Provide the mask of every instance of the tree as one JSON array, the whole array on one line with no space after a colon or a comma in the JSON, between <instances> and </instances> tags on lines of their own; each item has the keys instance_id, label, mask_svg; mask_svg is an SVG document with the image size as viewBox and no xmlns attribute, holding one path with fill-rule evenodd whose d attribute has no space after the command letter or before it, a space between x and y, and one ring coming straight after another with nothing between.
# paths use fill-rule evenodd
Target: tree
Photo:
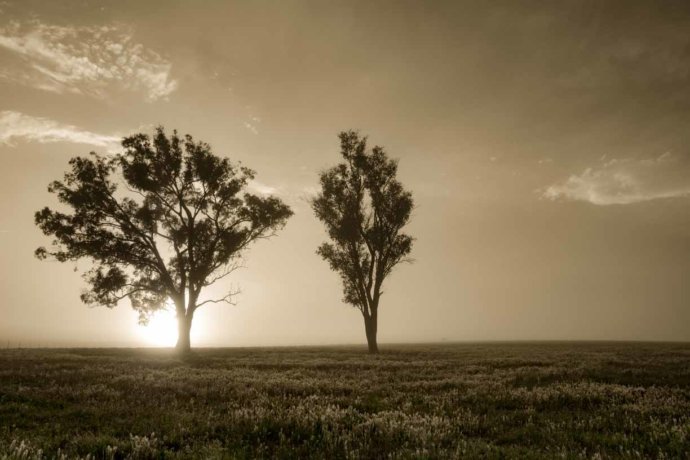
<instances>
[{"instance_id":1,"label":"tree","mask_svg":"<svg viewBox=\"0 0 690 460\"><path fill-rule=\"evenodd\" d=\"M48 188L70 212L62 212L46 207L35 214L35 222L45 234L54 237L51 249L38 248L35 255L42 259L50 257L62 262L86 259L93 263L83 276L90 287L81 294L81 300L90 305L104 305L111 308L124 298L128 298L143 324L156 311L166 308L166 301L174 305L178 321L177 349L182 352L190 351L190 332L195 311L205 303L232 302L233 291L221 298L199 301L202 289L227 276L236 268L245 249L256 240L269 237L284 226L293 211L278 198L258 196L244 191L255 172L213 154L208 144L195 141L188 135L181 138L176 131L169 138L160 126L152 138L139 133L122 140L123 153L104 157L92 152L89 157L73 157L63 181L53 181Z\"/></svg>"},{"instance_id":2,"label":"tree","mask_svg":"<svg viewBox=\"0 0 690 460\"><path fill-rule=\"evenodd\" d=\"M345 161L320 174L321 190L311 203L317 218L323 222L332 242L320 245L317 252L340 275L343 285L344 301L359 309L363 316L369 352L378 353L377 337L378 311L384 281L398 263L407 261L412 248L413 238L401 231L409 220L413 206L412 196L397 179L397 161L388 158L382 147L376 146L368 152L365 137L361 137L354 131L340 132L341 154Z\"/></svg>"}]
</instances>

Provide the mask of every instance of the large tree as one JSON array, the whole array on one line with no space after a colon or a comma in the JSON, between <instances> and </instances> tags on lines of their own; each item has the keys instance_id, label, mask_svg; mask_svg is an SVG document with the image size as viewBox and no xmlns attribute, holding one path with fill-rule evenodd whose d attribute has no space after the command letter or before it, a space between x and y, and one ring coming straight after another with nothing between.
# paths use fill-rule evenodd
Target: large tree
<instances>
[{"instance_id":1,"label":"large tree","mask_svg":"<svg viewBox=\"0 0 690 460\"><path fill-rule=\"evenodd\" d=\"M396 265L408 259L414 239L401 231L411 216L413 200L410 192L405 190L397 178L397 161L388 158L382 147L375 146L368 152L365 138L353 131L339 133L343 162L320 174L321 191L312 201L312 207L318 219L324 223L331 242L322 244L317 251L340 276L343 284L344 301L359 309L363 316L369 353L378 353L377 337L379 305L384 281Z\"/></svg>"},{"instance_id":2,"label":"large tree","mask_svg":"<svg viewBox=\"0 0 690 460\"><path fill-rule=\"evenodd\" d=\"M38 258L52 257L61 262L87 259L92 263L84 275L89 287L80 297L86 304L113 307L121 300L127 297L143 322L168 303L174 304L179 325L177 347L182 353L190 350L190 332L195 311L208 302L231 302L233 291L220 298L200 299L202 290L232 272L246 248L254 241L271 236L286 223L293 211L279 199L271 196L260 196L246 192L246 187L254 177L254 171L213 154L208 144L194 141L191 136L166 135L162 127L152 136L138 134L122 139L123 154L101 156L92 152L89 157L76 157L70 160L70 168L63 180L51 183L49 189L63 204L61 211L46 207L35 214L35 222L45 234L53 237L52 247L36 249Z\"/></svg>"}]
</instances>

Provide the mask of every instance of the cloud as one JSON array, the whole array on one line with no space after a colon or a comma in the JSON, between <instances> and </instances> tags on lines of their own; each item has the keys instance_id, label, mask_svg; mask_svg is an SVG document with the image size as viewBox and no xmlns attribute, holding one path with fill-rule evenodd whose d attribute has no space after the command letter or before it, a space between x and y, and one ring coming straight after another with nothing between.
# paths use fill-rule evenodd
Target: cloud
<instances>
[{"instance_id":1,"label":"cloud","mask_svg":"<svg viewBox=\"0 0 690 460\"><path fill-rule=\"evenodd\" d=\"M321 188L317 186L313 185L307 185L309 186L304 186L302 189L302 196L306 199L312 199L318 196L321 191Z\"/></svg>"},{"instance_id":2,"label":"cloud","mask_svg":"<svg viewBox=\"0 0 690 460\"><path fill-rule=\"evenodd\" d=\"M628 204L657 199L690 196L690 157L683 157L669 153L665 153L657 158L647 159L615 159L607 161L597 168L588 168L582 174L569 176L563 183L552 185L542 192L544 197L553 200L562 199L584 201L597 205Z\"/></svg>"},{"instance_id":3,"label":"cloud","mask_svg":"<svg viewBox=\"0 0 690 460\"><path fill-rule=\"evenodd\" d=\"M0 46L17 59L17 65L4 65L0 73L0 78L52 92L84 94L99 98L107 97L109 89L115 88L143 92L147 101L166 99L177 87L177 83L170 75L172 64L158 54L133 41L131 30L120 26L84 27L66 27L47 25L37 21L22 24L14 22L0 30Z\"/></svg>"},{"instance_id":4,"label":"cloud","mask_svg":"<svg viewBox=\"0 0 690 460\"><path fill-rule=\"evenodd\" d=\"M245 121L244 123L244 127L251 131L255 135L259 133L258 129L258 125L261 121L260 117L254 116L250 116L249 121Z\"/></svg>"},{"instance_id":5,"label":"cloud","mask_svg":"<svg viewBox=\"0 0 690 460\"><path fill-rule=\"evenodd\" d=\"M274 195L279 193L279 189L268 185L263 183L256 180L254 180L249 184L249 188L257 193L264 195Z\"/></svg>"},{"instance_id":6,"label":"cloud","mask_svg":"<svg viewBox=\"0 0 690 460\"><path fill-rule=\"evenodd\" d=\"M258 134L258 130L256 126L248 122L244 122L244 127L246 128L254 134Z\"/></svg>"},{"instance_id":7,"label":"cloud","mask_svg":"<svg viewBox=\"0 0 690 460\"><path fill-rule=\"evenodd\" d=\"M40 143L67 142L92 145L107 148L109 152L115 150L119 147L120 137L108 135L103 135L80 129L74 126L60 123L46 118L29 116L15 111L1 111L0 116L0 144L11 145L17 140L31 141Z\"/></svg>"}]
</instances>

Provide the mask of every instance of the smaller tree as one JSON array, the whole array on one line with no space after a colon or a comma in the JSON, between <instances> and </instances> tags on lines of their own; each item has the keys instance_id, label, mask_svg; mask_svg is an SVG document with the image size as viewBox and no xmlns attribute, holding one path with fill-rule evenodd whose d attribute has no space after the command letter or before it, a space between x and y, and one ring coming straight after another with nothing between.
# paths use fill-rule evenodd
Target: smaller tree
<instances>
[{"instance_id":1,"label":"smaller tree","mask_svg":"<svg viewBox=\"0 0 690 460\"><path fill-rule=\"evenodd\" d=\"M356 131L340 132L341 154L345 161L320 174L321 190L311 203L317 218L323 222L332 242L320 245L317 252L340 275L343 285L344 301L359 309L363 316L369 353L378 353L377 337L378 311L384 281L398 263L408 260L414 238L401 232L411 216L413 201L411 193L405 190L397 178L397 161L388 158L382 147L376 146L368 152L365 137L360 137Z\"/></svg>"}]
</instances>

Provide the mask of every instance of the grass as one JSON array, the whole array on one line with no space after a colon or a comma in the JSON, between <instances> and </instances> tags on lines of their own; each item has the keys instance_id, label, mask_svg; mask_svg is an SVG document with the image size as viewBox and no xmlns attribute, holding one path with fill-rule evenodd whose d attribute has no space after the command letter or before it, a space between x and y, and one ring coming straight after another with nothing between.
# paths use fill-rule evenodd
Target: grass
<instances>
[{"instance_id":1,"label":"grass","mask_svg":"<svg viewBox=\"0 0 690 460\"><path fill-rule=\"evenodd\" d=\"M690 344L612 343L497 343L477 344L383 346L381 356L367 356L363 347L199 349L190 360L180 361L170 351L122 349L0 350L0 458L335 458L690 458Z\"/></svg>"}]
</instances>

